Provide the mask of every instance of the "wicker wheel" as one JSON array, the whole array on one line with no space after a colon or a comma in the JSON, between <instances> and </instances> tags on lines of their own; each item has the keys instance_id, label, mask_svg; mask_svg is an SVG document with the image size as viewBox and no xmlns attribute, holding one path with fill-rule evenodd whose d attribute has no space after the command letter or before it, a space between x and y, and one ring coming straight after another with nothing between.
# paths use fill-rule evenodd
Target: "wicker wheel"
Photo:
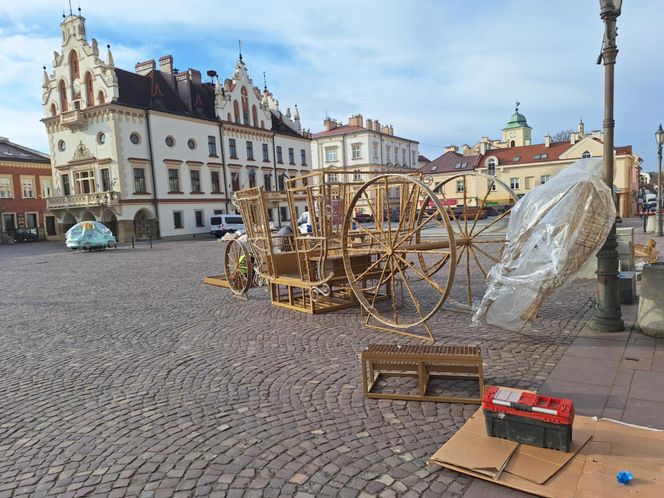
<instances>
[{"instance_id":1,"label":"wicker wheel","mask_svg":"<svg viewBox=\"0 0 664 498\"><path fill-rule=\"evenodd\" d=\"M373 178L360 187L352 199L345 216L342 234L342 254L349 285L364 309L375 319L391 328L404 330L424 323L439 310L447 298L453 281L456 261L456 248L451 224L444 207L426 184L413 176L400 174L383 174ZM370 212L374 221L372 226L354 222L354 213L361 210ZM420 205L429 198L434 210L431 215L420 217ZM436 271L426 272L422 270L420 258L436 265Z\"/></svg>"},{"instance_id":2,"label":"wicker wheel","mask_svg":"<svg viewBox=\"0 0 664 498\"><path fill-rule=\"evenodd\" d=\"M236 239L228 241L224 253L224 265L226 276L231 290L235 295L244 296L252 285L253 275L253 269L251 259L251 255L247 246Z\"/></svg>"},{"instance_id":3,"label":"wicker wheel","mask_svg":"<svg viewBox=\"0 0 664 498\"><path fill-rule=\"evenodd\" d=\"M486 290L486 279L490 268L500 260L506 240L506 230L512 206L518 201L518 197L507 184L495 177L475 172L455 175L436 185L433 190L437 198L441 199L445 210L451 220L452 229L456 243L456 253L457 275L452 292L448 302L465 311L470 311L475 301L480 300ZM431 265L421 260L422 268L427 274L437 271L439 261ZM496 204L496 200L501 200L503 205L500 212L495 212L488 216L487 212L491 206ZM477 195L471 198L467 196L468 190L474 191ZM454 207L458 203L463 203L461 209Z\"/></svg>"}]
</instances>

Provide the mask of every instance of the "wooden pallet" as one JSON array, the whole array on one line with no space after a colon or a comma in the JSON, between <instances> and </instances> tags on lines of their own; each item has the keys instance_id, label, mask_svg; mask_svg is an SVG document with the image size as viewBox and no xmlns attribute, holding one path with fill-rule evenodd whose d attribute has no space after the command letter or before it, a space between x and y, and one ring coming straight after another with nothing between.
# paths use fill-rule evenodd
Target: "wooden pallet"
<instances>
[{"instance_id":1,"label":"wooden pallet","mask_svg":"<svg viewBox=\"0 0 664 498\"><path fill-rule=\"evenodd\" d=\"M374 344L367 347L361 354L361 362L364 393L369 398L425 401L480 404L484 390L483 367L482 357L480 348L472 346L444 345L406 345L402 346ZM480 393L478 398L431 395L427 394L428 383L431 378L478 379ZM380 376L387 377L414 377L418 379L418 394L385 393L371 392Z\"/></svg>"},{"instance_id":2,"label":"wooden pallet","mask_svg":"<svg viewBox=\"0 0 664 498\"><path fill-rule=\"evenodd\" d=\"M216 276L208 276L204 277L203 282L206 284L222 287L228 288L230 287L225 275L218 275Z\"/></svg>"}]
</instances>

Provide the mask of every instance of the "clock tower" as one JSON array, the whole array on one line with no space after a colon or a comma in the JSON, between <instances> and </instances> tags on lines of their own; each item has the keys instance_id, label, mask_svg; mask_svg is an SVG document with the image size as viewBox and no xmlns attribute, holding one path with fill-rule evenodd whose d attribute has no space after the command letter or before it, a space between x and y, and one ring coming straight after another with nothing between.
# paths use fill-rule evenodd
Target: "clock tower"
<instances>
[{"instance_id":1,"label":"clock tower","mask_svg":"<svg viewBox=\"0 0 664 498\"><path fill-rule=\"evenodd\" d=\"M531 132L532 128L528 125L525 116L518 112L520 103L516 102L515 112L511 117L506 126L502 131L503 133L502 141L507 144L508 147L531 145Z\"/></svg>"}]
</instances>

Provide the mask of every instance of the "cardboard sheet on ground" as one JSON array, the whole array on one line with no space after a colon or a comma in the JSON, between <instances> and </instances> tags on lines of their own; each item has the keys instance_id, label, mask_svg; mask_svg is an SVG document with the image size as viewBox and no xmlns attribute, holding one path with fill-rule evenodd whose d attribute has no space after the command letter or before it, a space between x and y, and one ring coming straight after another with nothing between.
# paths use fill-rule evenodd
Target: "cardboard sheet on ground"
<instances>
[{"instance_id":1,"label":"cardboard sheet on ground","mask_svg":"<svg viewBox=\"0 0 664 498\"><path fill-rule=\"evenodd\" d=\"M552 497L584 497L657 496L664 496L664 432L625 424L605 419L598 420L590 417L577 416L574 421L572 451L567 453L520 444L487 436L484 427L484 417L480 408L453 437L430 458L429 462L498 484L541 496ZM616 475L619 470L628 470L634 474L634 479L627 487L617 483Z\"/></svg>"}]
</instances>

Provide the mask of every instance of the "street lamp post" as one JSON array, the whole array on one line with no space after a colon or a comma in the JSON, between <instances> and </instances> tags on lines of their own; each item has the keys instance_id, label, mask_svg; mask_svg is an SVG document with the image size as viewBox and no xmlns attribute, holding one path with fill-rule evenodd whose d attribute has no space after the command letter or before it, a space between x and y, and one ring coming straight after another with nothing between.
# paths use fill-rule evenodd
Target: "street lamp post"
<instances>
[{"instance_id":1,"label":"street lamp post","mask_svg":"<svg viewBox=\"0 0 664 498\"><path fill-rule=\"evenodd\" d=\"M605 24L605 32L602 51L600 58L603 63L605 70L604 115L604 142L603 147L604 169L604 180L613 194L614 162L614 121L613 117L614 97L614 68L618 51L616 43L617 19L621 12L622 0L600 0L600 16ZM615 220L605 242L598 253L597 280L598 301L595 315L589 324L594 330L609 332L617 332L625 330L620 307L620 298L618 282L618 258Z\"/></svg>"},{"instance_id":2,"label":"street lamp post","mask_svg":"<svg viewBox=\"0 0 664 498\"><path fill-rule=\"evenodd\" d=\"M656 210L656 221L655 236L663 236L662 215L662 197L662 184L661 180L662 172L662 146L664 143L664 131L661 124L655 134L656 140L658 147L658 174L657 187Z\"/></svg>"}]
</instances>

